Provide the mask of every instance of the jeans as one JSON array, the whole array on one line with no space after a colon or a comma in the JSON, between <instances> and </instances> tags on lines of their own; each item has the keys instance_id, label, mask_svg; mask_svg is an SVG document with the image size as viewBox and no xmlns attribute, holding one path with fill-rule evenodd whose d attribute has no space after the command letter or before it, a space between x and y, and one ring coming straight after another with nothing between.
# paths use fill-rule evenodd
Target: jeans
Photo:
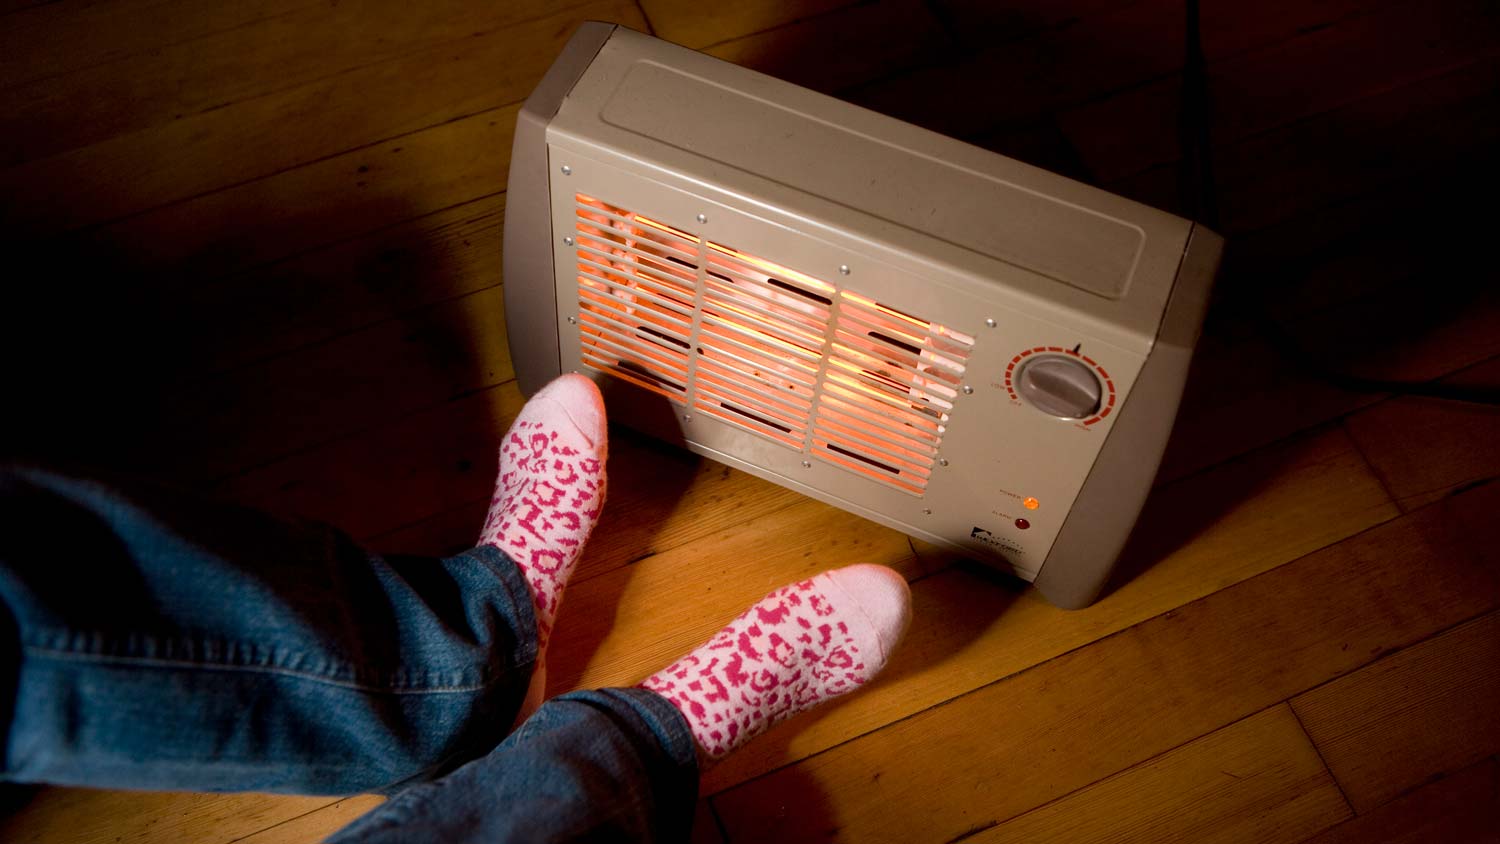
<instances>
[{"instance_id":1,"label":"jeans","mask_svg":"<svg viewBox=\"0 0 1500 844\"><path fill-rule=\"evenodd\" d=\"M551 700L507 738L537 659L531 594L518 568L501 550L487 545L447 559L372 555L330 527L282 523L266 515L155 491L132 492L39 469L0 469L0 726L0 779L110 788L237 790L332 794L378 791L396 796L334 837L333 841L449 841L667 840L687 837L699 782L695 747L685 719L664 699L641 688L576 692Z\"/></svg>"}]
</instances>

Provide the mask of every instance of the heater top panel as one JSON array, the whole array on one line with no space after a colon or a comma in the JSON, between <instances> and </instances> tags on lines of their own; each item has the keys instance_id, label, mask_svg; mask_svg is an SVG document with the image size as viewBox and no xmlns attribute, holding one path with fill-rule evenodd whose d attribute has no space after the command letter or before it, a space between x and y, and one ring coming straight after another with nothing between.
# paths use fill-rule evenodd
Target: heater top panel
<instances>
[{"instance_id":1,"label":"heater top panel","mask_svg":"<svg viewBox=\"0 0 1500 844\"><path fill-rule=\"evenodd\" d=\"M616 28L575 86L547 130L549 143L565 145L727 205L755 209L760 216L811 236L829 236L859 247L862 253L931 278L947 278L964 287L993 287L978 294L1001 299L1014 310L1082 331L1120 348L1147 354L1155 339L1192 224L1187 221L981 149L647 36Z\"/></svg>"}]
</instances>

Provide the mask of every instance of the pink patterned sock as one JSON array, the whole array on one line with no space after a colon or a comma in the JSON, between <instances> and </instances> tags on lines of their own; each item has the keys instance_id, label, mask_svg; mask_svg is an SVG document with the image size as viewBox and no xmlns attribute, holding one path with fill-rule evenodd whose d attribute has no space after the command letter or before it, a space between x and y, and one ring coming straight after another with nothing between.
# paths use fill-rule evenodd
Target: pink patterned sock
<instances>
[{"instance_id":1,"label":"pink patterned sock","mask_svg":"<svg viewBox=\"0 0 1500 844\"><path fill-rule=\"evenodd\" d=\"M587 377L566 374L550 382L525 405L501 444L498 483L479 542L502 548L520 568L531 590L537 617L539 668L566 583L601 510L604 498L607 433L604 407L598 389Z\"/></svg>"},{"instance_id":2,"label":"pink patterned sock","mask_svg":"<svg viewBox=\"0 0 1500 844\"><path fill-rule=\"evenodd\" d=\"M644 681L640 686L661 694L684 714L706 762L716 761L775 724L828 699L854 690L878 674L903 633L910 618L910 592L900 574L884 566L856 565L827 572L774 591L740 615L706 644Z\"/></svg>"}]
</instances>

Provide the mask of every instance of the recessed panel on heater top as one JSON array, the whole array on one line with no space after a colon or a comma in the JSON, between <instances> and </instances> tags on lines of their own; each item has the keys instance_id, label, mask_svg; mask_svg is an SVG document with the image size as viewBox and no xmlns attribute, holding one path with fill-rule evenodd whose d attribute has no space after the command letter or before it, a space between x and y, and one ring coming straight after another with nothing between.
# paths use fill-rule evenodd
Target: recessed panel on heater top
<instances>
[{"instance_id":1,"label":"recessed panel on heater top","mask_svg":"<svg viewBox=\"0 0 1500 844\"><path fill-rule=\"evenodd\" d=\"M1004 280L964 278L914 259L904 266L833 230L812 234L695 193L687 183L671 185L593 158L586 151L552 144L549 151L561 365L611 386L613 420L685 443L702 453L938 544L1003 560L1024 578L1036 576L1143 361L1141 357L1086 335L1083 328L1029 316L1006 299ZM1098 381L1098 408L1079 419L1050 415L1022 394L1020 372L1042 359L1062 362Z\"/></svg>"}]
</instances>

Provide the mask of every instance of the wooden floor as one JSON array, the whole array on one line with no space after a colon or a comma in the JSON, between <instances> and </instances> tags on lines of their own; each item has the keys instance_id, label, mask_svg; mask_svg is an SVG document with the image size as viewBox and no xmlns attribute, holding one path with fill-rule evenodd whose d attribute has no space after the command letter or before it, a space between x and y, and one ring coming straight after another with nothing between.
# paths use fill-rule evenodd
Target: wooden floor
<instances>
[{"instance_id":1,"label":"wooden floor","mask_svg":"<svg viewBox=\"0 0 1500 844\"><path fill-rule=\"evenodd\" d=\"M1063 613L1006 579L759 480L617 431L611 461L611 502L558 621L551 690L634 682L708 635L741 606L780 582L857 560L895 565L912 579L916 621L888 673L865 692L773 731L706 776L695 836L705 841L1336 841L1500 841L1500 561L1493 536L1500 504L1500 411L1487 406L1358 390L1328 373L1490 390L1500 381L1500 303L1492 203L1500 182L1500 17L1490 1L1267 0L1204 4L1217 193L1231 248L1165 466L1116 586L1095 607ZM242 0L0 0L0 224L6 285L0 308L6 452L161 478L237 500L332 521L383 550L445 553L471 542L490 492L496 439L520 406L503 329L501 237L510 138L518 106L580 20L612 19L1173 210L1179 205L1177 116L1184 32L1176 0L639 0ZM19 842L315 841L374 805L376 800L10 789L0 839Z\"/></svg>"}]
</instances>

